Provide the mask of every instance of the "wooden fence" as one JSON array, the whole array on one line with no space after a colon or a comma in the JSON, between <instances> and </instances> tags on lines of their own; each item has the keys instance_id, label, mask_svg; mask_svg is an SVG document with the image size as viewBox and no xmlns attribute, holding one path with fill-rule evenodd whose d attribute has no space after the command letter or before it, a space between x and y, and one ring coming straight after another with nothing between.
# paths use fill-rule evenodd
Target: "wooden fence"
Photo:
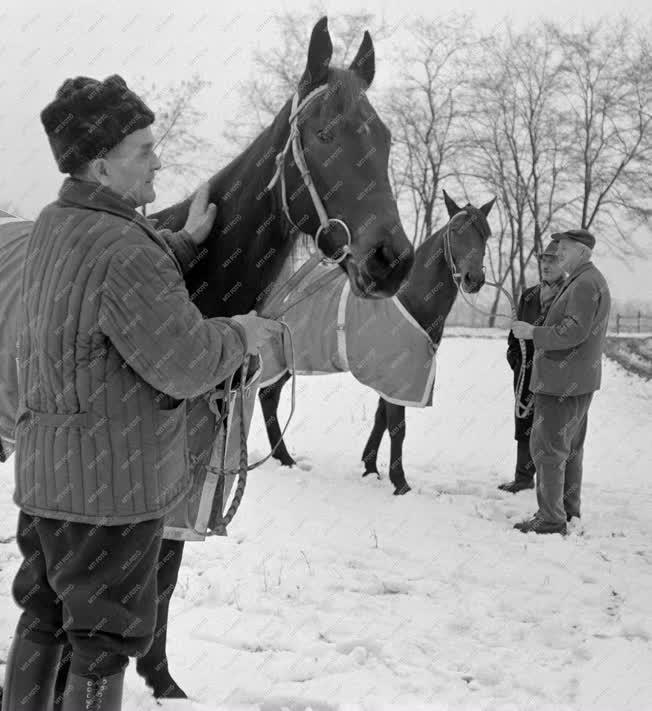
<instances>
[{"instance_id":1,"label":"wooden fence","mask_svg":"<svg viewBox=\"0 0 652 711\"><path fill-rule=\"evenodd\" d=\"M615 316L615 331L617 334L622 333L631 333L652 332L652 316L638 311L636 315L632 316L628 316L618 313Z\"/></svg>"}]
</instances>

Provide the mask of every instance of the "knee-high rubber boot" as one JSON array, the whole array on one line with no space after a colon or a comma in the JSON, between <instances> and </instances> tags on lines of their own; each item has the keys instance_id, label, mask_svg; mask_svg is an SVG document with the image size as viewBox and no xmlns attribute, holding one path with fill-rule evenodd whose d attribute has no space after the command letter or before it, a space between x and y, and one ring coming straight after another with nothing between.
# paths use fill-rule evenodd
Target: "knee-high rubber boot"
<instances>
[{"instance_id":1,"label":"knee-high rubber boot","mask_svg":"<svg viewBox=\"0 0 652 711\"><path fill-rule=\"evenodd\" d=\"M56 675L62 650L62 645L46 644L38 644L17 633L12 643L7 661L2 701L2 711L50 711L53 707L54 688Z\"/></svg>"},{"instance_id":2,"label":"knee-high rubber boot","mask_svg":"<svg viewBox=\"0 0 652 711\"><path fill-rule=\"evenodd\" d=\"M146 684L150 687L155 698L188 698L186 694L171 676L168 669L168 662L166 651L169 605L171 597L176 585L184 546L185 542L163 539L159 556L159 568L157 574L157 582L158 596L156 625L152 644L147 653L137 659L136 668L139 675L144 678Z\"/></svg>"},{"instance_id":3,"label":"knee-high rubber boot","mask_svg":"<svg viewBox=\"0 0 652 711\"><path fill-rule=\"evenodd\" d=\"M69 672L62 705L62 711L121 711L122 707L123 688L125 668L116 673L108 676L83 677L78 675L73 672Z\"/></svg>"}]
</instances>

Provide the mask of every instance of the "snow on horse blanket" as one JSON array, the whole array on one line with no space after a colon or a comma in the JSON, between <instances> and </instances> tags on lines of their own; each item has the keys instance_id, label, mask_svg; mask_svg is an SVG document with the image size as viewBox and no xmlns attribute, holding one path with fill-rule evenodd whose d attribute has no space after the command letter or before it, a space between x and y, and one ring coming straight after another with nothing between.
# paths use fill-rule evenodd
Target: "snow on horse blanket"
<instances>
[{"instance_id":1,"label":"snow on horse blanket","mask_svg":"<svg viewBox=\"0 0 652 711\"><path fill-rule=\"evenodd\" d=\"M272 294L261 310L261 315L280 318L290 327L294 352L294 370L300 374L320 374L350 371L358 381L373 389L390 403L416 407L431 406L436 369L436 347L426 333L396 297L385 299L361 299L352 294L347 276L339 268L321 265L304 265L308 272L289 293ZM262 350L263 370L261 387L272 384L291 368L290 348L280 337ZM318 287L312 294L311 287Z\"/></svg>"},{"instance_id":2,"label":"snow on horse blanket","mask_svg":"<svg viewBox=\"0 0 652 711\"><path fill-rule=\"evenodd\" d=\"M16 359L17 324L19 313L19 301L22 271L27 245L33 222L10 216L0 210L0 392L0 441L3 453L0 459L9 457L14 448L14 437L15 419L18 406L18 389Z\"/></svg>"}]
</instances>

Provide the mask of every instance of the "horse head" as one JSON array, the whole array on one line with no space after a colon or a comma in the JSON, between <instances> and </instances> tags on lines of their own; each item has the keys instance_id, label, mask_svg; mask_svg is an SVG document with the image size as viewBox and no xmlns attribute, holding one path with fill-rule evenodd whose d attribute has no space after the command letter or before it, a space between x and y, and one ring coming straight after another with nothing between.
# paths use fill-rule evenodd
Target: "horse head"
<instances>
[{"instance_id":1,"label":"horse head","mask_svg":"<svg viewBox=\"0 0 652 711\"><path fill-rule=\"evenodd\" d=\"M450 269L454 279L458 281L461 289L468 293L477 293L485 282L484 265L483 265L486 247L486 241L491 234L491 230L487 221L487 217L493 206L495 198L478 208L469 203L461 209L444 190L443 195L450 220L444 229L444 256Z\"/></svg>"},{"instance_id":2,"label":"horse head","mask_svg":"<svg viewBox=\"0 0 652 711\"><path fill-rule=\"evenodd\" d=\"M375 58L371 36L366 31L356 56L347 70L330 67L333 48L325 17L316 23L311 36L306 66L293 99L289 119L291 131L283 153L277 160L278 169L270 185L281 193L280 197L286 217L296 226L314 237L317 247L348 274L352 289L358 296L369 298L392 297L409 274L414 258L413 248L402 227L388 175L388 168L391 134L374 109L366 93L374 78ZM285 161L292 141L293 161Z\"/></svg>"},{"instance_id":3,"label":"horse head","mask_svg":"<svg viewBox=\"0 0 652 711\"><path fill-rule=\"evenodd\" d=\"M358 53L348 69L330 68L332 45L325 17L313 28L305 69L293 96L281 109L273 121L244 151L210 179L210 201L218 205L217 217L192 270L184 276L192 299L206 317L227 316L255 309L272 291L298 231L311 234L318 249L347 273L353 292L364 298L382 298L394 295L413 267L414 251L402 227L388 177L390 134L365 95L374 77L374 52L371 37L366 32ZM178 203L151 215L158 228L181 229L186 221L192 195Z\"/></svg>"}]
</instances>

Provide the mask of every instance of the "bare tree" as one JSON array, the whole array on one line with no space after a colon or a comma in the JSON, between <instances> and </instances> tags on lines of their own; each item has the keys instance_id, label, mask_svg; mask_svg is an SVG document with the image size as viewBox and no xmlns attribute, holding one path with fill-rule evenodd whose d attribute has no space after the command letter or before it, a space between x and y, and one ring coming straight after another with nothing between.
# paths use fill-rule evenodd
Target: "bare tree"
<instances>
[{"instance_id":1,"label":"bare tree","mask_svg":"<svg viewBox=\"0 0 652 711\"><path fill-rule=\"evenodd\" d=\"M476 43L468 17L454 16L444 21L417 19L408 26L405 41L398 60L400 79L392 88L385 100L383 113L393 131L394 154L392 175L397 194L408 207L413 229L412 242L416 246L432 233L437 199L441 197L442 182L457 177L460 162L459 157L465 143L463 137L464 105L462 94L465 88L465 58Z\"/></svg>"},{"instance_id":2,"label":"bare tree","mask_svg":"<svg viewBox=\"0 0 652 711\"><path fill-rule=\"evenodd\" d=\"M600 225L609 226L604 237L617 252L627 252L628 229L624 226L623 217L631 219L649 215L649 163L652 156L652 65L648 40L644 33L638 34L628 20L622 20L616 24L603 21L587 26L575 33L555 26L551 29L563 54L563 62L565 125L569 133L569 154L572 174L579 188L574 195L573 210L568 216L585 228ZM615 229L616 241L608 236Z\"/></svg>"}]
</instances>

